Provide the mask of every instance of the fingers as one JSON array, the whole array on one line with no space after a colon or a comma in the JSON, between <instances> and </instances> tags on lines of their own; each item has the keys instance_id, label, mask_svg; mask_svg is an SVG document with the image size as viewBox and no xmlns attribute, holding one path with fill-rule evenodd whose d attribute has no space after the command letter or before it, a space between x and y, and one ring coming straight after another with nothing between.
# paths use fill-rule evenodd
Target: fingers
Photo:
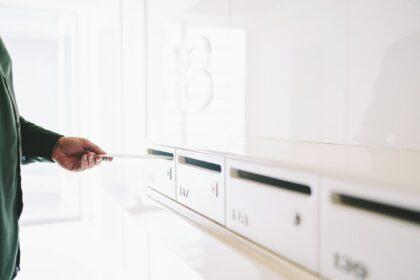
<instances>
[{"instance_id":1,"label":"fingers","mask_svg":"<svg viewBox=\"0 0 420 280\"><path fill-rule=\"evenodd\" d=\"M84 150L97 154L102 155L107 153L98 146L90 141L86 139L83 139L83 146Z\"/></svg>"},{"instance_id":2,"label":"fingers","mask_svg":"<svg viewBox=\"0 0 420 280\"><path fill-rule=\"evenodd\" d=\"M88 169L88 156L89 155L86 154L82 155L80 167L80 171L82 171Z\"/></svg>"},{"instance_id":3,"label":"fingers","mask_svg":"<svg viewBox=\"0 0 420 280\"><path fill-rule=\"evenodd\" d=\"M81 171L83 171L94 167L100 164L102 161L101 157L92 152L88 152L87 154L82 155L81 159L80 170Z\"/></svg>"},{"instance_id":4,"label":"fingers","mask_svg":"<svg viewBox=\"0 0 420 280\"><path fill-rule=\"evenodd\" d=\"M93 153L88 153L87 157L88 161L88 168L93 168L95 165L95 154Z\"/></svg>"},{"instance_id":5,"label":"fingers","mask_svg":"<svg viewBox=\"0 0 420 280\"><path fill-rule=\"evenodd\" d=\"M96 165L98 165L102 162L103 158L103 157L96 155L95 154L94 160Z\"/></svg>"},{"instance_id":6,"label":"fingers","mask_svg":"<svg viewBox=\"0 0 420 280\"><path fill-rule=\"evenodd\" d=\"M100 164L103 160L101 155L105 155L107 153L104 151L95 144L86 139L82 138L74 137L62 137L57 143L60 147L53 155L54 160L62 166L67 169L73 171L83 171L94 167Z\"/></svg>"},{"instance_id":7,"label":"fingers","mask_svg":"<svg viewBox=\"0 0 420 280\"><path fill-rule=\"evenodd\" d=\"M102 162L102 157L99 155L103 155L107 153L104 151L95 144L86 139L81 139L82 146L83 150L87 151L87 153L81 156L80 171L84 171L85 170L90 169L98 165Z\"/></svg>"}]
</instances>

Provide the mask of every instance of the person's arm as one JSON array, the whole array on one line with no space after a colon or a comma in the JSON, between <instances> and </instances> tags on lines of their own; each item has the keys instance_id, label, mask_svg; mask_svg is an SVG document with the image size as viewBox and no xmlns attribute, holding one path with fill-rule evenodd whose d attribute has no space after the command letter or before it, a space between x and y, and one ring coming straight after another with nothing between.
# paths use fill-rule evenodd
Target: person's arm
<instances>
[{"instance_id":1,"label":"person's arm","mask_svg":"<svg viewBox=\"0 0 420 280\"><path fill-rule=\"evenodd\" d=\"M47 161L56 162L62 167L71 171L82 171L93 167L99 164L103 159L98 155L103 155L107 153L93 143L86 139L77 137L66 137L33 124L20 117L22 146L22 163L28 163L36 161Z\"/></svg>"},{"instance_id":2,"label":"person's arm","mask_svg":"<svg viewBox=\"0 0 420 280\"><path fill-rule=\"evenodd\" d=\"M26 164L36 161L53 161L52 156L53 149L55 146L59 138L63 136L54 132L47 130L27 121L22 117L20 117L20 125L22 148L22 162Z\"/></svg>"}]
</instances>

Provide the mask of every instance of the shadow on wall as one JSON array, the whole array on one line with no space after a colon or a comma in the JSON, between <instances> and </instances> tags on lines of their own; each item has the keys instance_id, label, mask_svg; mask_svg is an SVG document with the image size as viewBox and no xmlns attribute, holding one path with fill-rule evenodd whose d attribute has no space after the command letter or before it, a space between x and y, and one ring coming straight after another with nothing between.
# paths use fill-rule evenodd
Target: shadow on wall
<instances>
[{"instance_id":1,"label":"shadow on wall","mask_svg":"<svg viewBox=\"0 0 420 280\"><path fill-rule=\"evenodd\" d=\"M359 138L360 144L399 148L420 149L420 31L402 39L389 48L385 54L382 66L379 72L379 75L373 90L374 94L369 107L366 113Z\"/></svg>"}]
</instances>

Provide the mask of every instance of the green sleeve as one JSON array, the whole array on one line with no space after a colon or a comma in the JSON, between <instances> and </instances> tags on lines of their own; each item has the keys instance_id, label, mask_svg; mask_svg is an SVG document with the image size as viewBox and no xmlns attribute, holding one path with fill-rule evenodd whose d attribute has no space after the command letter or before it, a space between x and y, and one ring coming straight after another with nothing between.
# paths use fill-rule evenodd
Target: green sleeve
<instances>
[{"instance_id":1,"label":"green sleeve","mask_svg":"<svg viewBox=\"0 0 420 280\"><path fill-rule=\"evenodd\" d=\"M57 141L62 135L56 133L45 129L27 121L22 117L20 117L21 144L22 148L22 164L30 163L36 161L52 161L52 157L51 159L53 149Z\"/></svg>"}]
</instances>

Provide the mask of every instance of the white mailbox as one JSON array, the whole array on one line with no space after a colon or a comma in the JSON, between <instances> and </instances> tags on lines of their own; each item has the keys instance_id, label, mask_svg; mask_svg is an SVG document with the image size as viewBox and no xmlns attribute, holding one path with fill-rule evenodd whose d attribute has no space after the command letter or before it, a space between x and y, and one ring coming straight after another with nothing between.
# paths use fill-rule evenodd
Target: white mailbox
<instances>
[{"instance_id":1,"label":"white mailbox","mask_svg":"<svg viewBox=\"0 0 420 280\"><path fill-rule=\"evenodd\" d=\"M324 178L321 183L322 188L321 213L321 272L322 276L332 279L420 279L420 200L418 195L412 195L402 192L394 192L384 187L380 188L370 187L366 185L346 182L341 180Z\"/></svg>"},{"instance_id":2,"label":"white mailbox","mask_svg":"<svg viewBox=\"0 0 420 280\"><path fill-rule=\"evenodd\" d=\"M216 156L182 150L177 150L177 201L182 204L223 225L225 224L225 169L224 158Z\"/></svg>"},{"instance_id":3,"label":"white mailbox","mask_svg":"<svg viewBox=\"0 0 420 280\"><path fill-rule=\"evenodd\" d=\"M317 251L318 229L317 223L318 207L317 199L318 195L317 176L312 174L285 169L234 160L227 160L226 201L226 224L228 228L276 253L285 257L313 271L317 271Z\"/></svg>"},{"instance_id":4,"label":"white mailbox","mask_svg":"<svg viewBox=\"0 0 420 280\"><path fill-rule=\"evenodd\" d=\"M149 145L147 149L147 154L153 156L157 157L150 159L146 167L147 171L146 180L148 187L153 189L158 192L174 200L176 199L176 185L175 156L175 149L170 147L161 146L153 145Z\"/></svg>"}]
</instances>

